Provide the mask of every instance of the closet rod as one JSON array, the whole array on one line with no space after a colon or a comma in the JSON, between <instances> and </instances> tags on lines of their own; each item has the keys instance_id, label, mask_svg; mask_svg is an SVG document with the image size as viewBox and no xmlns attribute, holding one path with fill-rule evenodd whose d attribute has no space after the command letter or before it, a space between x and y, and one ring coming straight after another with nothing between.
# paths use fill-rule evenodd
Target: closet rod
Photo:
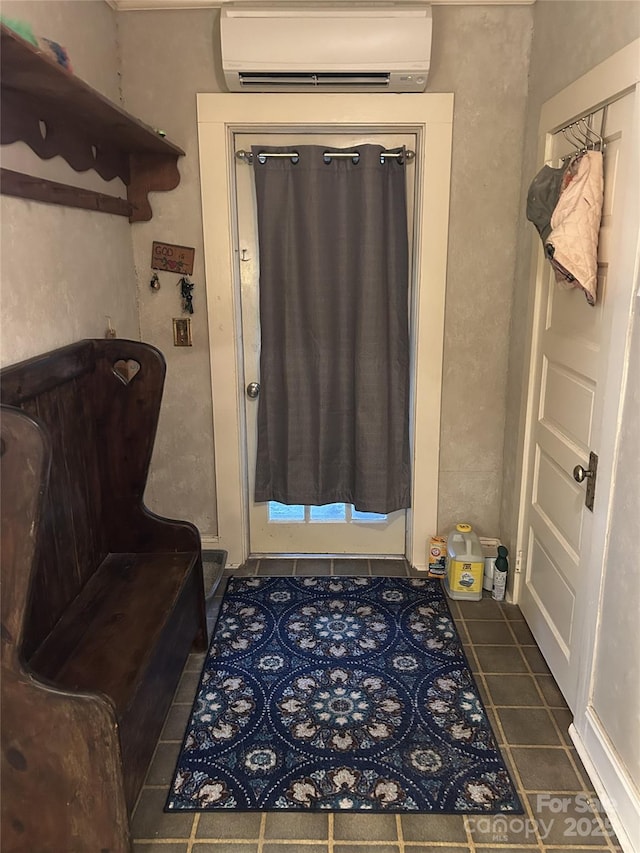
<instances>
[{"instance_id":1,"label":"closet rod","mask_svg":"<svg viewBox=\"0 0 640 853\"><path fill-rule=\"evenodd\" d=\"M299 154L296 150L289 152L258 152L258 159L262 162L267 159L274 158L288 158L295 162L299 159ZM405 159L409 162L415 158L415 152L411 150L407 150L399 152L383 150L380 153L381 162L388 158L394 158L400 160ZM355 151L350 152L346 151L341 152L325 151L322 156L327 160L343 158L341 159L355 159L359 158L359 152ZM236 159L252 165L254 157L253 153L244 150L240 150L235 153Z\"/></svg>"}]
</instances>

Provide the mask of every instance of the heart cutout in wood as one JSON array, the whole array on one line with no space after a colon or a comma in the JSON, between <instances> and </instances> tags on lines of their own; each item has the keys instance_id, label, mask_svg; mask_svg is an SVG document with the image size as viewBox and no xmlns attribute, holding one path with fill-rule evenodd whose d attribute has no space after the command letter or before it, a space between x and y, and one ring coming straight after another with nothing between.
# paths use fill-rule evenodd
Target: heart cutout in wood
<instances>
[{"instance_id":1,"label":"heart cutout in wood","mask_svg":"<svg viewBox=\"0 0 640 853\"><path fill-rule=\"evenodd\" d=\"M140 363L132 359L120 360L114 363L112 370L115 376L122 381L124 385L128 385L138 373L140 371L141 367Z\"/></svg>"}]
</instances>

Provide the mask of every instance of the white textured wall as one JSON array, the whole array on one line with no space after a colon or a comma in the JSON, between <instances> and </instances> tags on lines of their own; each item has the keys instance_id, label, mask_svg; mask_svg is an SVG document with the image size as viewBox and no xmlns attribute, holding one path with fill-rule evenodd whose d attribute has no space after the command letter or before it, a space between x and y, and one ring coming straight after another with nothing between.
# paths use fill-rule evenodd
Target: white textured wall
<instances>
[{"instance_id":1,"label":"white textured wall","mask_svg":"<svg viewBox=\"0 0 640 853\"><path fill-rule=\"evenodd\" d=\"M482 536L499 536L509 324L515 257L522 145L532 18L532 7L437 7L433 8L433 55L428 91L453 91L455 95L449 246L446 303L440 469L439 529L444 532L459 520L469 520Z\"/></svg>"},{"instance_id":2,"label":"white textured wall","mask_svg":"<svg viewBox=\"0 0 640 853\"><path fill-rule=\"evenodd\" d=\"M640 611L640 587L638 569L638 522L640 514L640 325L636 314L630 354L629 371L615 482L616 486L612 509L609 545L604 571L603 594L594 667L595 675L592 704L616 750L623 760L631 778L640 791L640 668L638 661L638 615Z\"/></svg>"},{"instance_id":3,"label":"white textured wall","mask_svg":"<svg viewBox=\"0 0 640 853\"><path fill-rule=\"evenodd\" d=\"M139 338L136 290L128 220L122 217L45 204L2 196L0 202L1 232L0 363L9 364L86 337L102 337L106 327L105 315L109 315L120 337ZM30 22L36 34L56 40L67 47L76 73L112 100L119 101L119 67L115 13L101 0L86 0L82 2L25 2L21 0L5 0L1 8L4 15ZM92 173L76 174L60 157L43 164L23 143L2 147L2 166L121 195L123 186L117 181L107 184Z\"/></svg>"},{"instance_id":4,"label":"white textured wall","mask_svg":"<svg viewBox=\"0 0 640 853\"><path fill-rule=\"evenodd\" d=\"M7 365L87 337L103 337L107 322L104 317L109 314L120 337L138 339L137 309L133 281L128 219L91 213L76 209L40 204L2 196L1 217L2 285L0 291L0 364Z\"/></svg>"},{"instance_id":5,"label":"white textured wall","mask_svg":"<svg viewBox=\"0 0 640 853\"><path fill-rule=\"evenodd\" d=\"M167 359L167 379L146 497L148 504L161 514L188 518L198 526L203 536L217 534L217 528L209 346L204 271L196 101L196 92L219 91L214 66L214 46L219 39L213 30L218 16L213 10L172 11L120 13L119 21L124 107L134 114L144 114L147 122L164 130L170 139L184 149L187 155L179 160L180 186L169 193L153 193L154 218L151 222L138 224L132 231L135 264L138 281L142 339L159 347ZM149 289L152 241L156 240L195 247L192 331L192 348L174 348L172 318L182 316L177 274L160 272L161 288L157 293Z\"/></svg>"},{"instance_id":6,"label":"white textured wall","mask_svg":"<svg viewBox=\"0 0 640 853\"><path fill-rule=\"evenodd\" d=\"M516 222L532 11L527 7L435 7L432 69L428 91L455 92L454 140L442 430L440 528L445 531L455 520L468 519L485 535L498 535L510 300L515 258ZM154 461L151 489L155 505L166 511L177 498L204 533L215 532L210 384L204 298L195 93L222 91L216 13L212 11L123 12L119 19L125 107L134 112L145 108L151 122L164 128L188 153L181 163L182 181L179 189L156 201L157 219L134 231L134 254L139 277L142 336L164 349L169 365L169 379ZM159 294L148 292L149 258L153 238L196 247L194 345L190 351L171 348L171 318L177 311L174 277L166 274ZM170 38L171 49L158 48Z\"/></svg>"}]
</instances>

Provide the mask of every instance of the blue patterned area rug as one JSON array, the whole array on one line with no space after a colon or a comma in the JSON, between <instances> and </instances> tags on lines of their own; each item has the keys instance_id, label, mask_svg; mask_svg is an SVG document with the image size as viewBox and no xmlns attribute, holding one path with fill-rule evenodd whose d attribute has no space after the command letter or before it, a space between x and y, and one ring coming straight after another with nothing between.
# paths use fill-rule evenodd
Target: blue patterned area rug
<instances>
[{"instance_id":1,"label":"blue patterned area rug","mask_svg":"<svg viewBox=\"0 0 640 853\"><path fill-rule=\"evenodd\" d=\"M378 812L494 813L523 811L499 751L462 648L439 581L416 578L323 577L248 577L229 580L174 777L165 810L368 810Z\"/></svg>"}]
</instances>

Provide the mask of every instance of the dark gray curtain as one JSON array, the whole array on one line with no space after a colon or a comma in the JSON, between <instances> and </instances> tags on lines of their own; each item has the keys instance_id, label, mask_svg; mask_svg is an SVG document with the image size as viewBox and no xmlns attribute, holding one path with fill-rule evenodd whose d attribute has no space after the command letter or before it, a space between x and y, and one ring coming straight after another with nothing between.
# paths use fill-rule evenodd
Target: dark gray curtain
<instances>
[{"instance_id":1,"label":"dark gray curtain","mask_svg":"<svg viewBox=\"0 0 640 853\"><path fill-rule=\"evenodd\" d=\"M260 270L261 361L255 500L295 504L353 503L359 511L387 513L410 506L408 294L408 250L404 163L391 159L380 163L381 146L365 145L355 147L360 155L355 165L351 159L323 158L326 147L253 148L257 200ZM298 151L298 163L286 158L268 158L261 164L258 152Z\"/></svg>"}]
</instances>

